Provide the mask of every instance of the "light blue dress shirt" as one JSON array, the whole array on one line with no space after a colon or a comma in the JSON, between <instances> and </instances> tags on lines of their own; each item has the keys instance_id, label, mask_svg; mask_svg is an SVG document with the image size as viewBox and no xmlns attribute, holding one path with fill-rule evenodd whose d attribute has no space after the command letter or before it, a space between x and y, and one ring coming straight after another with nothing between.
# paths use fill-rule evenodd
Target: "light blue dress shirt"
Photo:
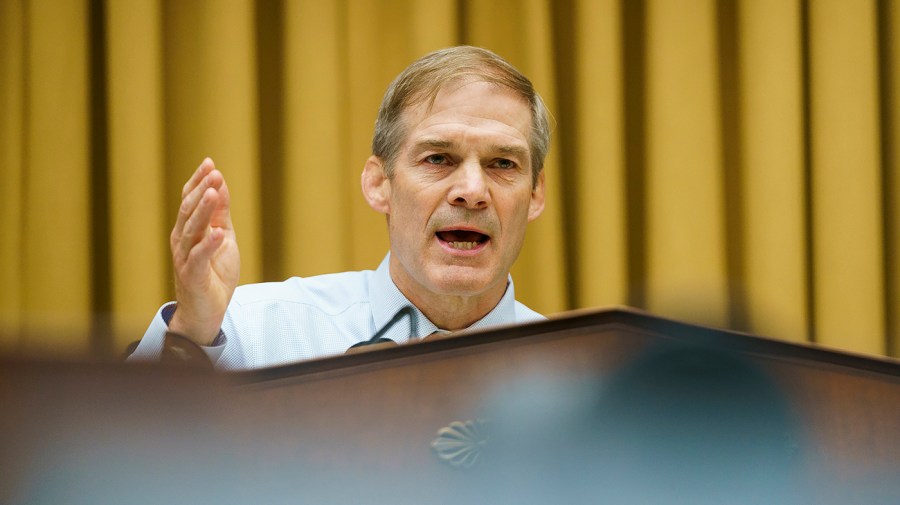
<instances>
[{"instance_id":1,"label":"light blue dress shirt","mask_svg":"<svg viewBox=\"0 0 900 505\"><path fill-rule=\"evenodd\" d=\"M401 293L389 276L389 253L375 271L344 272L304 278L294 277L282 282L263 283L240 286L235 291L222 324L221 333L214 346L203 348L218 369L230 370L268 367L342 353L355 344L370 339L379 331L404 307L412 306L416 321L416 340L441 331ZM513 282L509 277L506 291L495 308L468 329L473 329L543 320L543 316L515 300ZM175 302L169 302L158 311L129 360L159 360L168 324L162 314ZM411 324L407 318L402 318L384 333L384 337L401 344L409 341Z\"/></svg>"}]
</instances>

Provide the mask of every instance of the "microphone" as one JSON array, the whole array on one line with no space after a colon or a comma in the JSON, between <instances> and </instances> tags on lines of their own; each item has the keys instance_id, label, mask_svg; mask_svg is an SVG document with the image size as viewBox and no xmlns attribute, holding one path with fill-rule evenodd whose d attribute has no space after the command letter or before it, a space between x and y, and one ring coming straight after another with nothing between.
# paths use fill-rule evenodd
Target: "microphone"
<instances>
[{"instance_id":1,"label":"microphone","mask_svg":"<svg viewBox=\"0 0 900 505\"><path fill-rule=\"evenodd\" d=\"M398 310L385 326L377 332L368 340L359 342L351 346L345 353L349 353L355 349L366 346L378 344L391 343L397 345L396 341L383 336L389 330L401 320L403 316L407 316L409 321L410 337L411 338L417 335L417 323L414 310L411 305L406 305Z\"/></svg>"}]
</instances>

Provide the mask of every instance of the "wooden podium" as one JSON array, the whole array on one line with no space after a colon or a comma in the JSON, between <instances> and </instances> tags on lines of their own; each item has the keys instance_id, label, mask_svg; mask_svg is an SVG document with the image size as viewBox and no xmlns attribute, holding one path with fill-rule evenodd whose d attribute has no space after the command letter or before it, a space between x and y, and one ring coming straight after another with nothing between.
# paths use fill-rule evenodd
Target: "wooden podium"
<instances>
[{"instance_id":1,"label":"wooden podium","mask_svg":"<svg viewBox=\"0 0 900 505\"><path fill-rule=\"evenodd\" d=\"M718 356L728 363L673 404L694 404L692 396L704 400L712 396L709 432L741 440L743 431L721 431L719 398L734 406L753 405L733 418L753 429L773 412L784 412L790 437L772 438L777 456L789 453L791 481L819 503L872 502L897 503L900 472L900 364L895 360L870 358L669 321L631 310L617 309L569 315L534 324L452 336L414 344L254 371L226 374L166 365L46 363L0 360L0 503L513 503L582 502L565 494L575 488L599 499L617 483L602 480L628 466L605 442L634 439L642 447L646 439L620 437L620 428L640 438L633 422L606 415L615 410L630 415L646 407L660 416L647 426L675 426L682 419L702 419L674 410L653 410L660 400L642 391L669 391L680 380L654 375L619 396L629 405L604 403L605 396L636 373L634 364L650 353L664 364L669 350L705 358L690 366L703 368ZM753 388L728 390L729 370L745 368L764 382L773 404L753 404ZM758 448L749 436L730 459L740 471L776 464L766 459L741 465L742 451ZM704 459L704 433L695 441L675 430L669 438L690 441L687 464ZM668 445L663 441L651 456L624 454L627 461L656 461ZM656 465L657 474L634 477L644 483L664 482Z\"/></svg>"}]
</instances>

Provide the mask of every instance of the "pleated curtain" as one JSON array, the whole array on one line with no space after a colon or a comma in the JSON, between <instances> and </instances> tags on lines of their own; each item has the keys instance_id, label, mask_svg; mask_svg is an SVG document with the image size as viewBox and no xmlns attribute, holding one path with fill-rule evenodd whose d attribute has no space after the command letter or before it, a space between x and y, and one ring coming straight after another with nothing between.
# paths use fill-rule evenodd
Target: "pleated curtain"
<instances>
[{"instance_id":1,"label":"pleated curtain","mask_svg":"<svg viewBox=\"0 0 900 505\"><path fill-rule=\"evenodd\" d=\"M486 47L505 57L531 78L555 115L554 138L547 165L547 212L531 227L513 275L519 300L550 316L574 309L627 305L676 319L875 355L900 353L900 275L897 264L900 229L900 4L885 0L0 0L0 351L52 356L115 356L140 336L159 305L173 297L168 240L185 180L205 156L213 157L229 183L242 260L242 283L376 267L388 248L385 219L367 207L359 191L359 174L368 155L375 116L386 85L412 60L431 50L462 43Z\"/></svg>"}]
</instances>

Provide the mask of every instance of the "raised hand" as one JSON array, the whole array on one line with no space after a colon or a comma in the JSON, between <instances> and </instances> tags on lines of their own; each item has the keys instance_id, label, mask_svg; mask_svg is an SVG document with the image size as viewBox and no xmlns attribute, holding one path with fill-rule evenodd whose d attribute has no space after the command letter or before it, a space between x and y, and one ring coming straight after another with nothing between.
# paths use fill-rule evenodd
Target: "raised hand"
<instances>
[{"instance_id":1,"label":"raised hand","mask_svg":"<svg viewBox=\"0 0 900 505\"><path fill-rule=\"evenodd\" d=\"M184 335L200 345L209 345L218 334L225 312L239 280L240 258L234 229L230 215L230 195L222 173L218 171L210 158L205 158L183 189L181 203L176 223L170 236L170 245L173 256L177 309L168 327L171 331Z\"/></svg>"}]
</instances>

